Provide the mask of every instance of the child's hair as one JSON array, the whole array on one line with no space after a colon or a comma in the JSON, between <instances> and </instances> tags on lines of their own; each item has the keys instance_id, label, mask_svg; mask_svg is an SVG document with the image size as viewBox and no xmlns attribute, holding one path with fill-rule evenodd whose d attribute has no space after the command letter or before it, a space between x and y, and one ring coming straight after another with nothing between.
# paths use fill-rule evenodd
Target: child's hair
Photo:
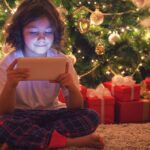
<instances>
[{"instance_id":1,"label":"child's hair","mask_svg":"<svg viewBox=\"0 0 150 150\"><path fill-rule=\"evenodd\" d=\"M52 3L50 0L23 0L22 2L17 9L17 10L10 18L6 23L5 28L4 26L5 33L5 37L6 41L5 42L13 47L17 50L22 49L23 51L24 47L23 30L24 26L25 26L29 23L36 20L40 17L47 17L49 20L54 31L54 45L60 46L61 41L64 33L64 27L63 23L60 18L60 16L56 8Z\"/></svg>"}]
</instances>

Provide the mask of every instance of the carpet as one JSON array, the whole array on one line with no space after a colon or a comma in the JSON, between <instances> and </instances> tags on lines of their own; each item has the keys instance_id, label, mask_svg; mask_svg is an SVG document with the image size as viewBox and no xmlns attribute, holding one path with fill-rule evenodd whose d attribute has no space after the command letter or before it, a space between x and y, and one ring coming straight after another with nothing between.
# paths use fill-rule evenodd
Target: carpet
<instances>
[{"instance_id":1,"label":"carpet","mask_svg":"<svg viewBox=\"0 0 150 150\"><path fill-rule=\"evenodd\" d=\"M99 125L99 126L96 131L96 133L101 135L102 136L103 136L105 144L104 150L150 150L150 123L135 124L131 123L132 124L121 124L103 125ZM73 147L71 147L69 148L58 149L61 150L96 150L95 148L91 148L85 147L81 148Z\"/></svg>"}]
</instances>

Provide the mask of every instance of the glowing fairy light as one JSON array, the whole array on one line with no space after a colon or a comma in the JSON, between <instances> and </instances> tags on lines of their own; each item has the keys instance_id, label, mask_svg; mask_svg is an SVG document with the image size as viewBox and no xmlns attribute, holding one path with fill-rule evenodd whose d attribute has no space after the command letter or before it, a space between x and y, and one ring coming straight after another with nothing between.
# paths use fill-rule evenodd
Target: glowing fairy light
<instances>
[{"instance_id":1,"label":"glowing fairy light","mask_svg":"<svg viewBox=\"0 0 150 150\"><path fill-rule=\"evenodd\" d=\"M139 65L140 67L144 65L142 64L141 62Z\"/></svg>"},{"instance_id":2,"label":"glowing fairy light","mask_svg":"<svg viewBox=\"0 0 150 150\"><path fill-rule=\"evenodd\" d=\"M138 29L136 28L134 28L134 32L138 32Z\"/></svg>"},{"instance_id":3,"label":"glowing fairy light","mask_svg":"<svg viewBox=\"0 0 150 150\"><path fill-rule=\"evenodd\" d=\"M96 61L93 59L90 61L93 63Z\"/></svg>"},{"instance_id":4,"label":"glowing fairy light","mask_svg":"<svg viewBox=\"0 0 150 150\"><path fill-rule=\"evenodd\" d=\"M118 66L119 71L120 70L123 69L123 66Z\"/></svg>"},{"instance_id":5,"label":"glowing fairy light","mask_svg":"<svg viewBox=\"0 0 150 150\"><path fill-rule=\"evenodd\" d=\"M91 4L90 0L89 2L88 0L88 4Z\"/></svg>"},{"instance_id":6,"label":"glowing fairy light","mask_svg":"<svg viewBox=\"0 0 150 150\"><path fill-rule=\"evenodd\" d=\"M141 56L141 60L144 60L146 58L143 56Z\"/></svg>"},{"instance_id":7,"label":"glowing fairy light","mask_svg":"<svg viewBox=\"0 0 150 150\"><path fill-rule=\"evenodd\" d=\"M5 30L2 30L3 35L5 32Z\"/></svg>"},{"instance_id":8,"label":"glowing fairy light","mask_svg":"<svg viewBox=\"0 0 150 150\"><path fill-rule=\"evenodd\" d=\"M106 74L109 75L110 75L110 71L106 71Z\"/></svg>"},{"instance_id":9,"label":"glowing fairy light","mask_svg":"<svg viewBox=\"0 0 150 150\"><path fill-rule=\"evenodd\" d=\"M81 50L76 51L79 53L81 53Z\"/></svg>"},{"instance_id":10,"label":"glowing fairy light","mask_svg":"<svg viewBox=\"0 0 150 150\"><path fill-rule=\"evenodd\" d=\"M150 32L148 31L147 31L144 37L145 40L148 41L150 40Z\"/></svg>"},{"instance_id":11,"label":"glowing fairy light","mask_svg":"<svg viewBox=\"0 0 150 150\"><path fill-rule=\"evenodd\" d=\"M105 9L106 7L106 5L102 5L102 8Z\"/></svg>"},{"instance_id":12,"label":"glowing fairy light","mask_svg":"<svg viewBox=\"0 0 150 150\"><path fill-rule=\"evenodd\" d=\"M17 8L13 8L15 9L12 9L11 14L14 14L16 12Z\"/></svg>"},{"instance_id":13,"label":"glowing fairy light","mask_svg":"<svg viewBox=\"0 0 150 150\"><path fill-rule=\"evenodd\" d=\"M108 33L109 34L111 34L112 33L111 29Z\"/></svg>"},{"instance_id":14,"label":"glowing fairy light","mask_svg":"<svg viewBox=\"0 0 150 150\"><path fill-rule=\"evenodd\" d=\"M3 11L6 13L9 11L6 9Z\"/></svg>"},{"instance_id":15,"label":"glowing fairy light","mask_svg":"<svg viewBox=\"0 0 150 150\"><path fill-rule=\"evenodd\" d=\"M97 3L95 0L94 4L96 5Z\"/></svg>"},{"instance_id":16,"label":"glowing fairy light","mask_svg":"<svg viewBox=\"0 0 150 150\"><path fill-rule=\"evenodd\" d=\"M80 6L82 3L80 0L79 2Z\"/></svg>"},{"instance_id":17,"label":"glowing fairy light","mask_svg":"<svg viewBox=\"0 0 150 150\"><path fill-rule=\"evenodd\" d=\"M128 30L130 30L130 27L128 26L125 28Z\"/></svg>"},{"instance_id":18,"label":"glowing fairy light","mask_svg":"<svg viewBox=\"0 0 150 150\"><path fill-rule=\"evenodd\" d=\"M72 48L72 45L69 45L69 48Z\"/></svg>"},{"instance_id":19,"label":"glowing fairy light","mask_svg":"<svg viewBox=\"0 0 150 150\"><path fill-rule=\"evenodd\" d=\"M84 55L83 57L82 55L82 59L85 59Z\"/></svg>"},{"instance_id":20,"label":"glowing fairy light","mask_svg":"<svg viewBox=\"0 0 150 150\"><path fill-rule=\"evenodd\" d=\"M125 71L122 71L121 74L124 75L125 73Z\"/></svg>"},{"instance_id":21,"label":"glowing fairy light","mask_svg":"<svg viewBox=\"0 0 150 150\"><path fill-rule=\"evenodd\" d=\"M121 32L125 32L125 28L121 28Z\"/></svg>"}]
</instances>

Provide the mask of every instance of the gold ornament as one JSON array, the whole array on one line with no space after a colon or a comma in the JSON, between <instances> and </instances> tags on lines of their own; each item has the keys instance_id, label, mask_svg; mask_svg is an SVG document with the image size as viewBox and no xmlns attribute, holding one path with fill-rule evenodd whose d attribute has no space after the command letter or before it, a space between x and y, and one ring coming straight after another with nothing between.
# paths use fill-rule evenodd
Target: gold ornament
<instances>
[{"instance_id":1,"label":"gold ornament","mask_svg":"<svg viewBox=\"0 0 150 150\"><path fill-rule=\"evenodd\" d=\"M132 0L132 1L136 7L137 6L138 8L142 8L144 6L145 0Z\"/></svg>"},{"instance_id":2,"label":"gold ornament","mask_svg":"<svg viewBox=\"0 0 150 150\"><path fill-rule=\"evenodd\" d=\"M81 18L83 19L79 19L78 22L78 28L80 32L81 33L85 33L89 31L90 23L88 19Z\"/></svg>"},{"instance_id":3,"label":"gold ornament","mask_svg":"<svg viewBox=\"0 0 150 150\"><path fill-rule=\"evenodd\" d=\"M120 40L120 36L117 32L113 32L112 35L111 33L108 39L109 43L113 45L114 45Z\"/></svg>"},{"instance_id":4,"label":"gold ornament","mask_svg":"<svg viewBox=\"0 0 150 150\"><path fill-rule=\"evenodd\" d=\"M103 23L104 19L104 14L100 11L98 10L100 9L95 8L97 9L93 12L92 13L90 16L90 23L94 25L99 25Z\"/></svg>"},{"instance_id":5,"label":"gold ornament","mask_svg":"<svg viewBox=\"0 0 150 150\"><path fill-rule=\"evenodd\" d=\"M103 55L105 51L105 50L104 46L100 43L98 43L96 47L95 51L97 55Z\"/></svg>"}]
</instances>

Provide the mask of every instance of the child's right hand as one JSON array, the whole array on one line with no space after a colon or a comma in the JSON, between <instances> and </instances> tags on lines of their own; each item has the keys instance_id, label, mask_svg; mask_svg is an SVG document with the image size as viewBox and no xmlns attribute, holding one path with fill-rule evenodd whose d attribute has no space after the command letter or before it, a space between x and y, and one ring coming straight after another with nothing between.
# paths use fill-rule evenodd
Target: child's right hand
<instances>
[{"instance_id":1,"label":"child's right hand","mask_svg":"<svg viewBox=\"0 0 150 150\"><path fill-rule=\"evenodd\" d=\"M15 68L15 66L17 63L17 59L15 59L9 66L7 69L7 84L8 84L13 87L16 87L18 85L19 81L23 80L27 80L25 79L29 76L29 72L27 68Z\"/></svg>"}]
</instances>

